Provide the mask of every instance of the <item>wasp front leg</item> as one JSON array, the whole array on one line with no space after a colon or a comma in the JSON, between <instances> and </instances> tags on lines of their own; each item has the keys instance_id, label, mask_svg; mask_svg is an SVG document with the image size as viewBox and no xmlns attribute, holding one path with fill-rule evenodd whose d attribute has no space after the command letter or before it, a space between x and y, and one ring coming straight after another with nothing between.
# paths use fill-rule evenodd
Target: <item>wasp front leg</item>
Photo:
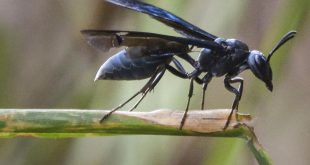
<instances>
[{"instance_id":1,"label":"wasp front leg","mask_svg":"<svg viewBox=\"0 0 310 165\"><path fill-rule=\"evenodd\" d=\"M228 76L226 76L224 80L225 88L231 92L235 94L235 98L233 102L232 108L225 125L224 128L224 130L229 126L232 115L234 110L236 110L236 114L238 111L238 106L241 99L241 98L243 91L243 79L239 77L232 78ZM230 84L234 84L232 83L240 83L239 88L237 89Z\"/></svg>"}]
</instances>

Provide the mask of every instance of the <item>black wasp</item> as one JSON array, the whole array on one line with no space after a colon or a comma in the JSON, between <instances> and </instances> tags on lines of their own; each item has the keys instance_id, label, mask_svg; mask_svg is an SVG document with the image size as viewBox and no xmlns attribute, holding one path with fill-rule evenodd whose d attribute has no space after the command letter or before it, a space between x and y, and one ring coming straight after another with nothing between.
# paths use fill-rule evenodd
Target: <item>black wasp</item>
<instances>
[{"instance_id":1,"label":"black wasp","mask_svg":"<svg viewBox=\"0 0 310 165\"><path fill-rule=\"evenodd\" d=\"M242 95L243 87L243 79L236 76L241 72L245 70L250 69L257 78L264 82L267 87L271 92L273 88L272 79L272 71L270 65L270 60L274 52L286 42L295 36L296 32L292 31L283 36L266 58L261 51L254 50L250 50L246 44L236 39L223 39L209 33L197 27L177 16L167 11L149 4L133 0L107 0L107 2L139 12L147 14L153 18L173 28L177 32L184 36L184 38L143 32L104 30L83 30L82 32L86 37L89 44L101 50L106 51L114 47L128 47L110 58L101 66L96 75L95 80L136 80L150 78L148 82L141 89L125 102L112 110L99 121L103 121L114 112L122 107L138 95L143 94L137 102L130 110L131 111L136 108L146 95L150 91L155 87L162 77L166 70L181 78L190 79L190 85L186 109L180 125L180 130L183 127L189 107L190 100L193 94L193 82L202 83L203 93L201 109L204 109L204 102L205 92L209 83L213 77L225 76L224 83L226 89L235 94L231 112L224 127L224 130L228 126L234 110L238 110L238 105ZM194 71L187 73L180 62L174 57L176 56L186 61L194 67ZM193 47L202 48L197 60L194 60L189 54ZM233 83L239 83L238 89L232 86ZM199 76L203 74L201 78Z\"/></svg>"}]
</instances>

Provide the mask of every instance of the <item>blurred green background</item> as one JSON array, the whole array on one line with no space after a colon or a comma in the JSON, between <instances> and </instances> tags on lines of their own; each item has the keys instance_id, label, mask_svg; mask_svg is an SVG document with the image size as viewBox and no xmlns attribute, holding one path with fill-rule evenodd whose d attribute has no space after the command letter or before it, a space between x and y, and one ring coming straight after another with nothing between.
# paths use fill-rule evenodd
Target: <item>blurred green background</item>
<instances>
[{"instance_id":1,"label":"blurred green background","mask_svg":"<svg viewBox=\"0 0 310 165\"><path fill-rule=\"evenodd\" d=\"M83 29L110 29L143 31L174 35L179 35L171 29L145 15L116 7L101 0L86 1L82 0L40 0L0 0L0 108L70 108L93 109L110 109L122 102L138 90L147 81L103 81L93 82L94 75L101 64L116 51L101 53L88 46L79 31ZM240 0L228 1L220 0L166 1L146 0L148 2L170 11L209 32L225 38L237 38L247 43L251 49L258 49L267 54L284 33L293 29L298 31L297 37L278 51L272 60L271 64L274 71L274 93L268 92L263 83L258 80L248 71L241 74L245 81L244 95L238 110L245 113L251 113L255 118L254 126L260 141L272 157L274 164L288 165L292 164L305 165L310 163L310 141L310 77L310 55L308 50L310 45L310 0ZM23 165L81 165L88 164L97 165L101 164L114 165L122 164L131 165L139 165L152 164L157 165L190 164L239 165L257 164L245 142L239 139L221 138L157 136L112 136L110 137L98 137L63 139L36 139L30 138L0 139L0 165ZM189 81L178 78L167 72L153 93L150 93L137 109L139 111L166 108L183 110L186 103ZM206 102L208 108L229 108L234 96L224 89L223 78L213 79L208 88ZM199 109L202 88L196 84L191 109Z\"/></svg>"}]
</instances>

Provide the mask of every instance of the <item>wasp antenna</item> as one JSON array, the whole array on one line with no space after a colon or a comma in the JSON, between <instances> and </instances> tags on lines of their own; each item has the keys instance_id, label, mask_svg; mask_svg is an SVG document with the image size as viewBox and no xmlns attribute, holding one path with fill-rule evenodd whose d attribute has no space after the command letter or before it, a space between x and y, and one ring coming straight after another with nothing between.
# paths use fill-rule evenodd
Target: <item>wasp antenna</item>
<instances>
[{"instance_id":1,"label":"wasp antenna","mask_svg":"<svg viewBox=\"0 0 310 165\"><path fill-rule=\"evenodd\" d=\"M267 62L271 61L270 60L270 59L275 51L288 41L294 37L297 32L295 31L291 31L289 32L283 36L273 49L269 52L269 54L267 58Z\"/></svg>"}]
</instances>

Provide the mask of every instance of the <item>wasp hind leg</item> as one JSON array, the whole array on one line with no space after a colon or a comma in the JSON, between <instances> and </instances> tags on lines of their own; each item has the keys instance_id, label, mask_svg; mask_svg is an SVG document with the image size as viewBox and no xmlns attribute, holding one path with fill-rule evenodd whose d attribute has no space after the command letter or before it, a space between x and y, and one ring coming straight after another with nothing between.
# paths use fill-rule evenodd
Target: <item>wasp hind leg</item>
<instances>
[{"instance_id":1,"label":"wasp hind leg","mask_svg":"<svg viewBox=\"0 0 310 165\"><path fill-rule=\"evenodd\" d=\"M225 88L231 92L235 94L235 99L234 99L231 111L228 117L224 127L224 130L226 130L230 123L232 115L234 110L236 110L236 115L238 111L238 106L241 99L241 98L243 91L243 79L239 77L232 78L228 77L227 76L224 80ZM230 84L234 84L232 83L240 83L239 88L237 89Z\"/></svg>"},{"instance_id":2,"label":"wasp hind leg","mask_svg":"<svg viewBox=\"0 0 310 165\"><path fill-rule=\"evenodd\" d=\"M137 103L128 111L131 111L135 109L144 98L148 92L154 88L162 77L166 70L160 67L144 86L136 93L126 101L113 109L102 117L99 122L101 123L105 120L113 113L124 106L133 99L140 94L142 94L141 98L137 101Z\"/></svg>"},{"instance_id":3,"label":"wasp hind leg","mask_svg":"<svg viewBox=\"0 0 310 165\"><path fill-rule=\"evenodd\" d=\"M148 92L154 89L154 88L158 83L164 74L166 69L163 69L163 70L159 72L159 73L155 75L155 77L149 85L148 86L148 83L146 88L142 93L141 91L142 95L141 97L136 103L129 111L133 111L145 97Z\"/></svg>"}]
</instances>

